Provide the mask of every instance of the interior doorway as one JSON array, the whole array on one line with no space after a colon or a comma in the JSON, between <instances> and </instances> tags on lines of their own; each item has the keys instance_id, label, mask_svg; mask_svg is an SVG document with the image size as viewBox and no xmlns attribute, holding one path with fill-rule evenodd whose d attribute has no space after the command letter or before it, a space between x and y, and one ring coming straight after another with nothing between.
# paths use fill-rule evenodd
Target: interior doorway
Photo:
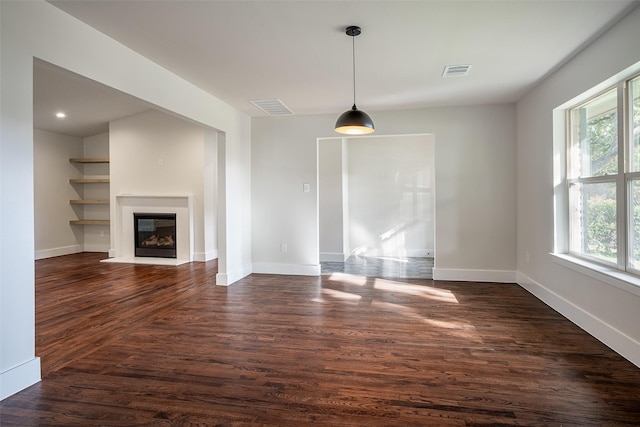
<instances>
[{"instance_id":1,"label":"interior doorway","mask_svg":"<svg viewBox=\"0 0 640 427\"><path fill-rule=\"evenodd\" d=\"M104 283L104 271L142 271L151 267L101 263L114 246L111 240L114 215L109 215L113 197L126 191L114 182L114 177L138 194L132 179L144 180L154 192L184 191L187 181L199 196L194 208L197 212L200 244L194 256L194 261L207 261L219 258L226 252L226 241L218 230L219 219L226 203L224 189L225 133L167 111L80 75L34 58L33 104L34 150L34 243L36 264L35 293L36 318L35 325L36 354L40 357L43 376L63 366L83 351L92 351L116 338L126 329L146 318L153 307L143 307L135 298L141 296L131 284L116 280ZM146 142L127 146L121 142L120 159L137 160L137 167L126 168L130 175L113 170L112 123L132 118L141 120L153 115L164 123L183 122L185 128L199 130L184 134L182 125L172 124L176 134L155 135L159 128L138 123L129 123L128 129L136 128L138 132L121 132ZM73 330L61 329L64 336L47 333L42 325L56 319L62 311L66 317L87 320L81 325L90 325L99 319L101 329L90 327ZM71 272L75 280L63 283L55 272L38 273L42 264L53 265L54 271ZM149 179L145 164L163 173L173 186L168 189L159 178ZM194 162L177 170L171 167L171 161L178 159L185 164L185 157L179 157L168 151L171 147ZM79 212L88 214L86 206L104 215L100 220L85 217L81 222L75 219ZM59 104L65 104L68 114L65 122L57 122L53 113ZM129 295L129 299L93 304L97 294L109 297ZM208 278L220 272L219 263L205 263ZM179 284L167 283L171 299L180 297ZM102 193L98 196L95 189L86 190L77 184L101 186ZM159 155L159 140L165 135L164 154ZM172 277L176 271L159 269L160 273ZM75 284L86 285L85 291L70 288ZM176 175L184 186L177 190ZM184 141L197 141L198 145L187 145ZM122 310L129 305L136 310ZM53 290L45 285L53 282ZM73 299L73 307L65 303ZM154 157L146 162L150 152ZM149 133L138 131L144 127Z\"/></svg>"},{"instance_id":2,"label":"interior doorway","mask_svg":"<svg viewBox=\"0 0 640 427\"><path fill-rule=\"evenodd\" d=\"M224 252L225 242L218 231L219 212L226 201L219 195L219 186L223 181L225 133L176 114L50 63L34 58L33 68L34 184L34 222L36 259L82 252L108 252L110 258L117 257L116 250L120 238L114 198L120 194L153 195L193 194L193 226L196 230L194 248L188 260L205 261L217 258ZM69 113L63 120L54 116L57 111ZM134 234L133 228L126 233Z\"/></svg>"},{"instance_id":3,"label":"interior doorway","mask_svg":"<svg viewBox=\"0 0 640 427\"><path fill-rule=\"evenodd\" d=\"M367 276L394 278L432 278L435 250L435 137L430 134L356 137L350 138L324 138L318 140L319 226L319 253L323 274L338 271Z\"/></svg>"}]
</instances>

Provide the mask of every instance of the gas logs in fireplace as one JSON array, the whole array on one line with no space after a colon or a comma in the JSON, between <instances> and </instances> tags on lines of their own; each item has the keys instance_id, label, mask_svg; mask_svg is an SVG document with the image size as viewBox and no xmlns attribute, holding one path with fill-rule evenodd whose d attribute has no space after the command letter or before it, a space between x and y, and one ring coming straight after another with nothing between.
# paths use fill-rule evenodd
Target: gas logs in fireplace
<instances>
[{"instance_id":1,"label":"gas logs in fireplace","mask_svg":"<svg viewBox=\"0 0 640 427\"><path fill-rule=\"evenodd\" d=\"M158 213L134 213L135 253L135 257L151 257L176 258L176 214Z\"/></svg>"}]
</instances>

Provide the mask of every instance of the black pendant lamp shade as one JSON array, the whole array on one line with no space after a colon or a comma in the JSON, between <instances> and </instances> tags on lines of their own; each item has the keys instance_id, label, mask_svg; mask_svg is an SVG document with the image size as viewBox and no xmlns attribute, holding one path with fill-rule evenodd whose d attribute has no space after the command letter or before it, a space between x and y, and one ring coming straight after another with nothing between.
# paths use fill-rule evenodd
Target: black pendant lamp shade
<instances>
[{"instance_id":1,"label":"black pendant lamp shade","mask_svg":"<svg viewBox=\"0 0 640 427\"><path fill-rule=\"evenodd\" d=\"M335 131L342 134L353 135L360 135L369 134L374 132L374 125L372 120L368 114L358 109L355 103L355 36L361 34L361 28L353 25L346 28L346 34L352 37L353 67L353 94L354 102L352 108L341 115L338 119L335 126Z\"/></svg>"},{"instance_id":2,"label":"black pendant lamp shade","mask_svg":"<svg viewBox=\"0 0 640 427\"><path fill-rule=\"evenodd\" d=\"M340 115L335 126L335 131L339 133L346 134L357 135L373 133L374 131L374 125L372 120L368 114L358 109L355 104L354 104L351 110L349 110Z\"/></svg>"}]
</instances>

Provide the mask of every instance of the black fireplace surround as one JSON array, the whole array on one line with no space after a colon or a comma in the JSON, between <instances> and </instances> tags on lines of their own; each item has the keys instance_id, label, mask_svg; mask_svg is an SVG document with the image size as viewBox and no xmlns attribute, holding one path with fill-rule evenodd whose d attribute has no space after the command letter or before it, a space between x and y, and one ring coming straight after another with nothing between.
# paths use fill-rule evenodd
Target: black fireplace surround
<instances>
[{"instance_id":1,"label":"black fireplace surround","mask_svg":"<svg viewBox=\"0 0 640 427\"><path fill-rule=\"evenodd\" d=\"M176 241L176 213L134 213L135 257L142 257L177 258Z\"/></svg>"}]
</instances>

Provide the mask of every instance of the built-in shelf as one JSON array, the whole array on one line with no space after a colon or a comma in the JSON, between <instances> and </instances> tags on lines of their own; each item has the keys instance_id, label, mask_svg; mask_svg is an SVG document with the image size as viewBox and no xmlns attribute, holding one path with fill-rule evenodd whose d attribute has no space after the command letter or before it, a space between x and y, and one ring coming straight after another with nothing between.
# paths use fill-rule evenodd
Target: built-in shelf
<instances>
[{"instance_id":1,"label":"built-in shelf","mask_svg":"<svg viewBox=\"0 0 640 427\"><path fill-rule=\"evenodd\" d=\"M107 158L71 158L68 160L72 163L80 163L84 164L95 163L109 163L109 159Z\"/></svg>"},{"instance_id":2,"label":"built-in shelf","mask_svg":"<svg viewBox=\"0 0 640 427\"><path fill-rule=\"evenodd\" d=\"M109 184L110 182L108 175L102 175L106 170L99 167L101 174L94 174L98 171L91 166L83 167L86 165L109 164L109 158L97 157L93 158L70 158L69 162L80 165L79 168L84 173L93 172L81 178L75 178L69 179L69 184ZM77 199L69 200L70 205L78 205L77 209L80 217L84 216L84 206L99 205L109 205L109 200L94 197L105 197L104 191L108 191L106 186L103 190L98 190L103 187L96 187L95 191L91 191L93 198L89 199ZM73 225L106 226L110 226L110 221L107 219L77 219L68 221ZM108 210L103 212L104 208L100 208L101 216L108 216ZM86 169L91 167L91 170Z\"/></svg>"},{"instance_id":3,"label":"built-in shelf","mask_svg":"<svg viewBox=\"0 0 640 427\"><path fill-rule=\"evenodd\" d=\"M111 225L109 220L70 220L69 222L70 224L79 225L102 225L107 226Z\"/></svg>"},{"instance_id":4,"label":"built-in shelf","mask_svg":"<svg viewBox=\"0 0 640 427\"><path fill-rule=\"evenodd\" d=\"M70 200L69 203L74 204L81 204L100 205L105 204L105 205L110 203L109 200L97 200L93 199L95 200Z\"/></svg>"},{"instance_id":5,"label":"built-in shelf","mask_svg":"<svg viewBox=\"0 0 640 427\"><path fill-rule=\"evenodd\" d=\"M107 178L80 178L78 179L70 179L69 182L72 183L84 184L91 183L109 183L111 179Z\"/></svg>"}]
</instances>

